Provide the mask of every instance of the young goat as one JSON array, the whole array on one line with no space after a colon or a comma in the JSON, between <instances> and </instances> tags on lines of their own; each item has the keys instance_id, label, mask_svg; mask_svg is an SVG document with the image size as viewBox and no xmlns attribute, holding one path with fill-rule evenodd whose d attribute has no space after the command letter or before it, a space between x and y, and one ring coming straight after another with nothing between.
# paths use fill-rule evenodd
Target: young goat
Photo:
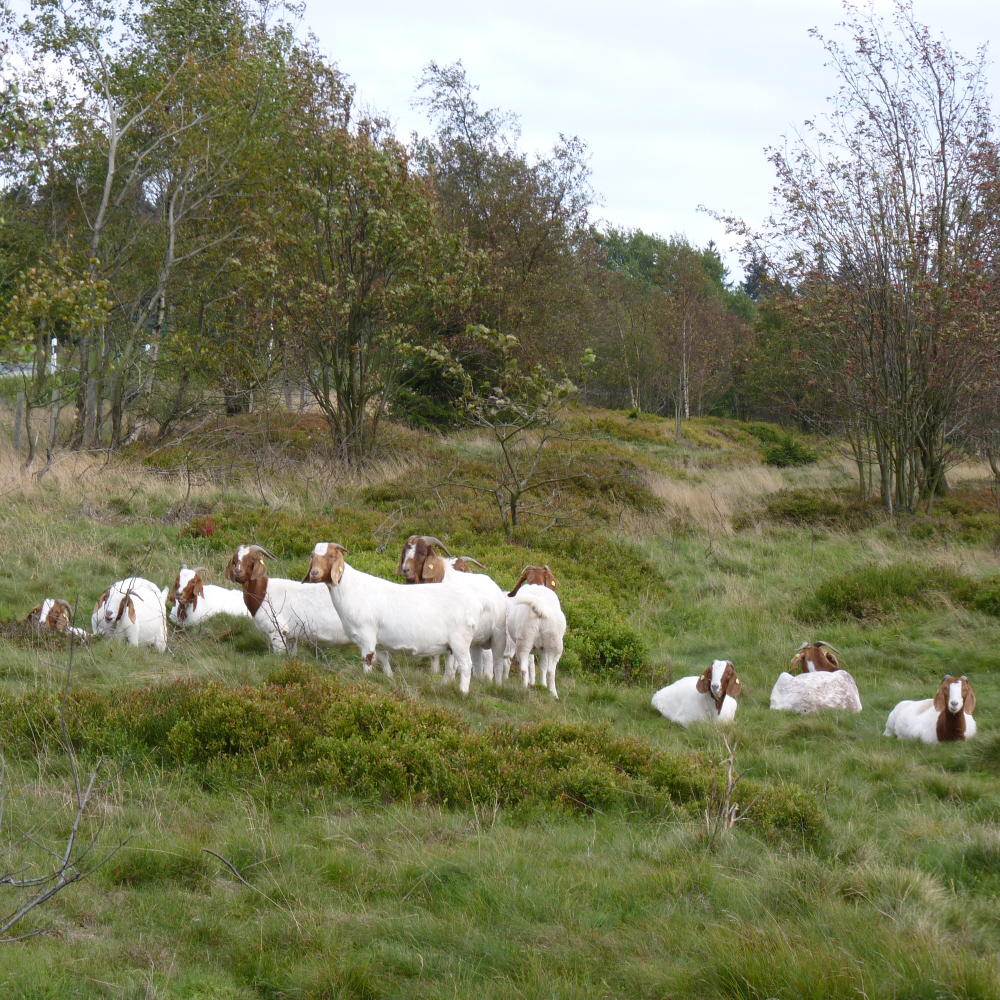
<instances>
[{"instance_id":1,"label":"young goat","mask_svg":"<svg viewBox=\"0 0 1000 1000\"><path fill-rule=\"evenodd\" d=\"M431 536L410 536L404 545L396 572L404 577L408 584L449 582L470 588L482 599L483 609L470 650L473 676L501 680L494 673L494 665L503 663L506 646L506 631L508 600L505 594L489 576L473 573L467 564L482 565L470 557L453 557L441 541ZM446 662L445 681L453 680L455 673L454 660L449 657ZM439 656L432 658L432 673L438 673ZM436 548L442 549L449 558L441 558Z\"/></svg>"},{"instance_id":2,"label":"young goat","mask_svg":"<svg viewBox=\"0 0 1000 1000\"><path fill-rule=\"evenodd\" d=\"M344 561L345 548L337 543L320 542L314 548L307 578L314 583L326 583L330 597L351 640L358 645L366 673L372 669L372 661L377 656L385 673L391 677L387 651L404 652L414 656L454 655L459 673L461 693L468 694L471 677L470 647L483 612L482 600L472 589L445 579L439 586L409 586L390 582L356 570Z\"/></svg>"},{"instance_id":3,"label":"young goat","mask_svg":"<svg viewBox=\"0 0 1000 1000\"><path fill-rule=\"evenodd\" d=\"M856 683L849 673L841 668L831 672L819 671L794 676L786 671L781 673L771 693L770 708L802 714L810 714L826 708L840 709L856 714L861 712L862 706Z\"/></svg>"},{"instance_id":4,"label":"young goat","mask_svg":"<svg viewBox=\"0 0 1000 1000\"><path fill-rule=\"evenodd\" d=\"M131 646L154 646L158 652L165 652L167 635L166 589L161 591L153 582L137 577L132 577L115 583L105 591L95 607L92 617L92 628L95 635L108 635L114 638L123 639Z\"/></svg>"},{"instance_id":5,"label":"young goat","mask_svg":"<svg viewBox=\"0 0 1000 1000\"><path fill-rule=\"evenodd\" d=\"M67 601L59 599L46 599L29 613L25 621L35 632L41 635L58 632L85 640L91 635L84 629L73 627L73 610Z\"/></svg>"},{"instance_id":6,"label":"young goat","mask_svg":"<svg viewBox=\"0 0 1000 1000\"><path fill-rule=\"evenodd\" d=\"M513 645L513 656L517 659L524 687L532 687L535 682L535 670L533 653L537 653L542 682L554 697L558 698L555 680L557 664L562 655L567 622L555 590L543 585L531 584L518 584L515 597L511 598L507 621L508 642Z\"/></svg>"},{"instance_id":7,"label":"young goat","mask_svg":"<svg viewBox=\"0 0 1000 1000\"><path fill-rule=\"evenodd\" d=\"M198 624L208 618L221 613L239 617L252 617L246 605L243 591L230 589L204 583L198 568L189 569L183 564L167 597L167 601L173 603L169 618L171 622L182 627Z\"/></svg>"},{"instance_id":8,"label":"young goat","mask_svg":"<svg viewBox=\"0 0 1000 1000\"><path fill-rule=\"evenodd\" d=\"M930 743L971 739L975 735L977 728L973 715L976 704L976 698L966 677L956 678L946 675L934 697L918 701L903 701L897 704L888 717L884 736L894 735L902 739L917 739Z\"/></svg>"},{"instance_id":9,"label":"young goat","mask_svg":"<svg viewBox=\"0 0 1000 1000\"><path fill-rule=\"evenodd\" d=\"M715 660L701 676L690 676L682 678L657 692L652 699L652 706L665 717L685 727L699 721L728 722L734 718L738 704L736 700L742 692L741 683L730 661Z\"/></svg>"},{"instance_id":10,"label":"young goat","mask_svg":"<svg viewBox=\"0 0 1000 1000\"><path fill-rule=\"evenodd\" d=\"M803 642L792 659L790 665L790 671L793 676L800 671L804 672L833 672L841 669L837 658L839 654L836 649L824 641L820 640L813 643Z\"/></svg>"},{"instance_id":11,"label":"young goat","mask_svg":"<svg viewBox=\"0 0 1000 1000\"><path fill-rule=\"evenodd\" d=\"M267 638L272 651L294 653L300 640L311 645L336 648L349 646L351 642L331 601L326 587L280 578L268 578L264 557L275 558L259 545L242 545L235 553L224 571L225 578L240 585L245 607L260 632Z\"/></svg>"}]
</instances>

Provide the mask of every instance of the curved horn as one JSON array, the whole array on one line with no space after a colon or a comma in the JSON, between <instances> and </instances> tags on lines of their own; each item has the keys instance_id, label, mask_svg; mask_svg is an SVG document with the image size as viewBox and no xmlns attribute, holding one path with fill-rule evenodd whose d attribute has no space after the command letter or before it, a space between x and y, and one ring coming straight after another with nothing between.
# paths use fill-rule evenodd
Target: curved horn
<instances>
[{"instance_id":1,"label":"curved horn","mask_svg":"<svg viewBox=\"0 0 1000 1000\"><path fill-rule=\"evenodd\" d=\"M453 556L452 555L446 546L440 540L433 536L428 536L420 536L426 543L435 545L441 548L449 558Z\"/></svg>"},{"instance_id":2,"label":"curved horn","mask_svg":"<svg viewBox=\"0 0 1000 1000\"><path fill-rule=\"evenodd\" d=\"M261 546L256 544L249 545L249 550L257 552L268 558L270 558L276 561L280 561L279 559Z\"/></svg>"},{"instance_id":3,"label":"curved horn","mask_svg":"<svg viewBox=\"0 0 1000 1000\"><path fill-rule=\"evenodd\" d=\"M208 572L208 568L202 566L192 567L192 572L198 573L199 572Z\"/></svg>"},{"instance_id":4,"label":"curved horn","mask_svg":"<svg viewBox=\"0 0 1000 1000\"><path fill-rule=\"evenodd\" d=\"M471 557L467 556L462 556L458 558L460 558L467 563L471 563L479 567L485 571L487 568L482 563L475 559Z\"/></svg>"},{"instance_id":5,"label":"curved horn","mask_svg":"<svg viewBox=\"0 0 1000 1000\"><path fill-rule=\"evenodd\" d=\"M818 640L813 645L820 646L824 646L831 650L835 655L841 655L839 651L829 643L822 640Z\"/></svg>"},{"instance_id":6,"label":"curved horn","mask_svg":"<svg viewBox=\"0 0 1000 1000\"><path fill-rule=\"evenodd\" d=\"M803 642L797 650L797 652L800 652L805 649L809 646L809 642Z\"/></svg>"},{"instance_id":7,"label":"curved horn","mask_svg":"<svg viewBox=\"0 0 1000 1000\"><path fill-rule=\"evenodd\" d=\"M350 551L345 547L339 543L333 542L328 544L346 554L350 554Z\"/></svg>"}]
</instances>

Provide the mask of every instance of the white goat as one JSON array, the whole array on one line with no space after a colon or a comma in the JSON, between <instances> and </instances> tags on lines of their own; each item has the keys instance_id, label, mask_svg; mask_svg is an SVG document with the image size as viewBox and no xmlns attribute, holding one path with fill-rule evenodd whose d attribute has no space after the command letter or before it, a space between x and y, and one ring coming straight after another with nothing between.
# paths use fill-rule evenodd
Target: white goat
<instances>
[{"instance_id":1,"label":"white goat","mask_svg":"<svg viewBox=\"0 0 1000 1000\"><path fill-rule=\"evenodd\" d=\"M387 651L403 652L416 656L431 656L452 653L456 660L462 694L468 694L471 677L470 647L483 611L482 599L470 588L446 581L436 586L411 586L393 583L356 570L344 561L345 548L336 543L320 542L314 548L307 578L316 583L325 583L345 629L362 654L365 672L371 671L373 659L377 656L385 673L391 677Z\"/></svg>"},{"instance_id":2,"label":"white goat","mask_svg":"<svg viewBox=\"0 0 1000 1000\"><path fill-rule=\"evenodd\" d=\"M434 536L409 536L403 548L396 573L404 576L408 584L429 584L447 582L472 589L482 599L482 611L470 649L473 676L488 677L499 683L503 678L494 673L494 664L503 663L507 641L508 597L488 575L473 573L468 567L469 563L486 568L470 557L452 557L445 545ZM453 680L455 675L455 659L449 655L446 659L445 682ZM438 673L439 656L432 658L432 673ZM448 554L444 559L436 552L438 547Z\"/></svg>"},{"instance_id":3,"label":"white goat","mask_svg":"<svg viewBox=\"0 0 1000 1000\"><path fill-rule=\"evenodd\" d=\"M831 672L821 671L809 672L794 676L788 672L781 673L771 693L770 709L809 714L828 708L844 710L856 714L863 710L857 686L851 675L842 668Z\"/></svg>"},{"instance_id":4,"label":"white goat","mask_svg":"<svg viewBox=\"0 0 1000 1000\"><path fill-rule=\"evenodd\" d=\"M958 679L946 674L934 698L917 701L903 701L897 704L888 717L884 736L894 735L902 739L919 739L926 743L966 740L976 735L977 727L973 715L976 705L975 695L965 675Z\"/></svg>"},{"instance_id":5,"label":"white goat","mask_svg":"<svg viewBox=\"0 0 1000 1000\"><path fill-rule=\"evenodd\" d=\"M217 614L226 614L238 617L252 617L246 605L243 591L204 583L198 568L189 569L183 564L167 597L167 602L174 602L169 617L170 621L179 626L184 627L197 624Z\"/></svg>"},{"instance_id":6,"label":"white goat","mask_svg":"<svg viewBox=\"0 0 1000 1000\"><path fill-rule=\"evenodd\" d=\"M517 659L524 687L529 687L535 684L535 673L532 653L537 652L542 682L554 697L558 698L555 680L557 665L563 651L566 622L558 597L553 590L543 585L526 585L519 588L515 596L511 598L507 621L507 633L514 647L513 656Z\"/></svg>"},{"instance_id":7,"label":"white goat","mask_svg":"<svg viewBox=\"0 0 1000 1000\"><path fill-rule=\"evenodd\" d=\"M132 577L115 583L103 594L95 607L92 617L92 627L95 635L108 635L114 638L123 639L131 646L154 646L158 652L165 652L167 635L166 589L160 590L153 582L137 577Z\"/></svg>"},{"instance_id":8,"label":"white goat","mask_svg":"<svg viewBox=\"0 0 1000 1000\"><path fill-rule=\"evenodd\" d=\"M351 642L331 601L327 588L304 582L268 577L264 557L276 558L258 545L244 545L239 548L224 571L225 577L241 586L244 603L256 626L268 640L272 652L295 653L300 640L311 645L335 648L350 646Z\"/></svg>"},{"instance_id":9,"label":"white goat","mask_svg":"<svg viewBox=\"0 0 1000 1000\"><path fill-rule=\"evenodd\" d=\"M714 660L701 676L690 676L682 678L657 692L652 699L652 706L665 717L685 727L696 722L707 721L723 723L733 720L738 706L737 699L743 689L731 661Z\"/></svg>"}]
</instances>

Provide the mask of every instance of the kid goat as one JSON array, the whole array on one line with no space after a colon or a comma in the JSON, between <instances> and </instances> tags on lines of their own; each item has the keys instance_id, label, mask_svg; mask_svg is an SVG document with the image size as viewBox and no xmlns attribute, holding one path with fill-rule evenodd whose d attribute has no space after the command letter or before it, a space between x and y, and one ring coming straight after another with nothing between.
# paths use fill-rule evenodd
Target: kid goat
<instances>
[{"instance_id":1,"label":"kid goat","mask_svg":"<svg viewBox=\"0 0 1000 1000\"><path fill-rule=\"evenodd\" d=\"M918 701L902 701L895 706L888 718L884 736L894 735L902 739L918 739L928 743L963 740L973 738L977 729L973 714L976 704L976 698L966 677L956 678L946 675L934 697Z\"/></svg>"},{"instance_id":2,"label":"kid goat","mask_svg":"<svg viewBox=\"0 0 1000 1000\"><path fill-rule=\"evenodd\" d=\"M167 591L159 589L153 582L136 576L115 583L105 591L95 607L92 617L92 629L95 635L102 634L125 640L131 646L153 646L161 653L166 651L167 617L165 602Z\"/></svg>"},{"instance_id":3,"label":"kid goat","mask_svg":"<svg viewBox=\"0 0 1000 1000\"><path fill-rule=\"evenodd\" d=\"M183 564L166 599L173 604L169 617L172 622L182 627L197 624L212 616L222 613L240 617L252 617L246 604L243 592L205 583L199 572L200 566L190 570Z\"/></svg>"},{"instance_id":4,"label":"kid goat","mask_svg":"<svg viewBox=\"0 0 1000 1000\"><path fill-rule=\"evenodd\" d=\"M738 704L736 700L742 691L741 684L731 661L715 660L701 676L684 677L657 692L652 699L652 706L667 718L685 727L695 722L706 721L725 723L733 720Z\"/></svg>"}]
</instances>

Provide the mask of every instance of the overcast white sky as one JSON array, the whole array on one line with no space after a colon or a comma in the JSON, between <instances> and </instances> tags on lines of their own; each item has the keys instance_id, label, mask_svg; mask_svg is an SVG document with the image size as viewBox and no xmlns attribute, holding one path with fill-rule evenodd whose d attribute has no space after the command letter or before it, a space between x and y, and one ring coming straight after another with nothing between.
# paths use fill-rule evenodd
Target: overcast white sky
<instances>
[{"instance_id":1,"label":"overcast white sky","mask_svg":"<svg viewBox=\"0 0 1000 1000\"><path fill-rule=\"evenodd\" d=\"M428 129L424 118L409 107L417 76L431 58L445 64L461 58L483 106L499 106L521 115L523 149L547 150L561 132L585 139L592 154L593 185L604 201L596 213L610 223L668 235L681 232L700 245L714 238L724 250L730 243L719 224L697 210L699 205L736 213L756 224L767 215L773 179L764 151L805 118L821 113L836 85L818 42L807 36L810 26L830 34L843 13L839 0L577 0L506 0L484 4L475 0L384 0L367 4L352 0L308 0L304 26L316 34L324 50L356 84L361 101L389 115L401 136ZM914 0L914 14L968 54L1000 32L1000 0ZM992 67L993 93L1000 77Z\"/></svg>"}]
</instances>

